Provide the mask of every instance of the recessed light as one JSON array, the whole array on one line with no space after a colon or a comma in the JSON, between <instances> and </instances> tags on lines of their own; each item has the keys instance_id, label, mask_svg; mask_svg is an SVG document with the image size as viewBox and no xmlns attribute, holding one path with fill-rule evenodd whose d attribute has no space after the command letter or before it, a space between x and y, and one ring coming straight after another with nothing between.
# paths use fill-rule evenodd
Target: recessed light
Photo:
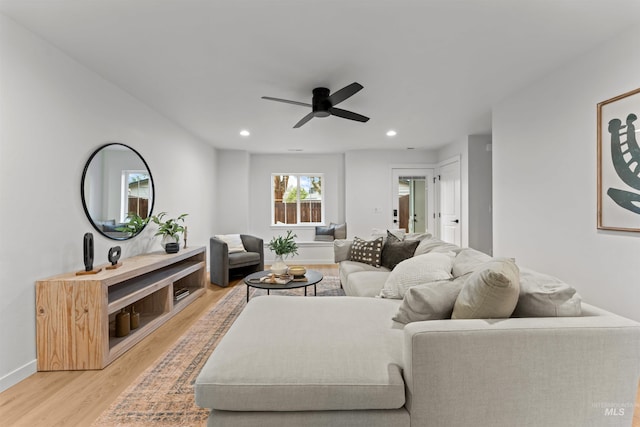
<instances>
[{"instance_id":1,"label":"recessed light","mask_svg":"<svg viewBox=\"0 0 640 427\"><path fill-rule=\"evenodd\" d=\"M241 130L240 133L241 136L246 137L250 136L250 132L249 131L245 129L246 130Z\"/></svg>"},{"instance_id":2,"label":"recessed light","mask_svg":"<svg viewBox=\"0 0 640 427\"><path fill-rule=\"evenodd\" d=\"M407 147L407 150L413 150L416 148L414 147Z\"/></svg>"},{"instance_id":3,"label":"recessed light","mask_svg":"<svg viewBox=\"0 0 640 427\"><path fill-rule=\"evenodd\" d=\"M397 132L394 130L388 130L386 133L387 136L392 137L397 135Z\"/></svg>"},{"instance_id":4,"label":"recessed light","mask_svg":"<svg viewBox=\"0 0 640 427\"><path fill-rule=\"evenodd\" d=\"M304 150L300 148L291 148L289 149L288 150L288 151L293 152L301 152Z\"/></svg>"}]
</instances>

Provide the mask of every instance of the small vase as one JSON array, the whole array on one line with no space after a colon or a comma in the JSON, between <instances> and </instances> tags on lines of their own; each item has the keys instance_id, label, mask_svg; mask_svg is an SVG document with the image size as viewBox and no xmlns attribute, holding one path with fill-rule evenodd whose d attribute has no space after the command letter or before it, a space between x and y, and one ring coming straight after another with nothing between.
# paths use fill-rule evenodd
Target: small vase
<instances>
[{"instance_id":1,"label":"small vase","mask_svg":"<svg viewBox=\"0 0 640 427\"><path fill-rule=\"evenodd\" d=\"M271 266L271 272L277 275L282 275L286 273L288 269L288 267L283 260L283 259L282 255L276 255L274 261Z\"/></svg>"},{"instance_id":2,"label":"small vase","mask_svg":"<svg viewBox=\"0 0 640 427\"><path fill-rule=\"evenodd\" d=\"M178 251L176 250L175 249L177 244L177 248L179 249L178 238L178 236L164 235L161 241L161 245L165 250L168 253L174 253ZM167 244L173 244L168 246L170 247L168 248L167 249Z\"/></svg>"}]
</instances>

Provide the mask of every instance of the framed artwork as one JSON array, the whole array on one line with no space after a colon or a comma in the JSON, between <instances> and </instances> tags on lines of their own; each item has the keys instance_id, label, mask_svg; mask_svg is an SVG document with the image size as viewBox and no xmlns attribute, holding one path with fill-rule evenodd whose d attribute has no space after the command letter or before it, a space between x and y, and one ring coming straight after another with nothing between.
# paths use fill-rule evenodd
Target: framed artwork
<instances>
[{"instance_id":1,"label":"framed artwork","mask_svg":"<svg viewBox=\"0 0 640 427\"><path fill-rule=\"evenodd\" d=\"M638 144L640 137L640 88L602 102L597 104L597 115L598 193L597 225L598 229L640 232L640 148Z\"/></svg>"}]
</instances>

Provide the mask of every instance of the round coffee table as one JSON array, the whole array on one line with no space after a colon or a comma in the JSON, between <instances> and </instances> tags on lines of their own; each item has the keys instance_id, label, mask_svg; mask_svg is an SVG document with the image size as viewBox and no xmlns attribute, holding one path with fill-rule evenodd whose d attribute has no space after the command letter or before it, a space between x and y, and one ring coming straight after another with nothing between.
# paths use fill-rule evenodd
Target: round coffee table
<instances>
[{"instance_id":1,"label":"round coffee table","mask_svg":"<svg viewBox=\"0 0 640 427\"><path fill-rule=\"evenodd\" d=\"M314 295L317 295L317 289L316 285L323 279L323 275L319 271L313 270L307 270L305 275L306 281L291 281L286 284L274 284L257 281L271 272L269 271L262 271L251 274L244 278L244 282L247 286L247 303L249 300L250 288L266 289L269 296L271 290L280 290L300 288L304 288L304 295L307 296L307 287L313 285L314 287Z\"/></svg>"}]
</instances>

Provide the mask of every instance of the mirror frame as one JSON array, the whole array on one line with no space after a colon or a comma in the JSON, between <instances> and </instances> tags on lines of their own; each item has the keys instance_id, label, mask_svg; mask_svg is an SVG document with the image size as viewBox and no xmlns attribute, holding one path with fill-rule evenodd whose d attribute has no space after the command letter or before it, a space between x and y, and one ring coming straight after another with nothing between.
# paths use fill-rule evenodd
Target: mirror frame
<instances>
[{"instance_id":1,"label":"mirror frame","mask_svg":"<svg viewBox=\"0 0 640 427\"><path fill-rule=\"evenodd\" d=\"M122 241L132 239L138 235L147 227L148 223L136 234L125 237L115 237L105 234L95 222L88 209L85 197L85 180L89 166L98 153L107 147L116 145L124 147L128 149L138 156L148 171L150 181L152 198L151 201L149 213L149 217L152 215L155 202L155 189L154 180L150 169L146 161L138 151L131 147L125 144L116 142L112 142L101 145L91 154L84 167L80 187L82 203L85 214L87 218L95 230L101 235L111 240Z\"/></svg>"}]
</instances>

